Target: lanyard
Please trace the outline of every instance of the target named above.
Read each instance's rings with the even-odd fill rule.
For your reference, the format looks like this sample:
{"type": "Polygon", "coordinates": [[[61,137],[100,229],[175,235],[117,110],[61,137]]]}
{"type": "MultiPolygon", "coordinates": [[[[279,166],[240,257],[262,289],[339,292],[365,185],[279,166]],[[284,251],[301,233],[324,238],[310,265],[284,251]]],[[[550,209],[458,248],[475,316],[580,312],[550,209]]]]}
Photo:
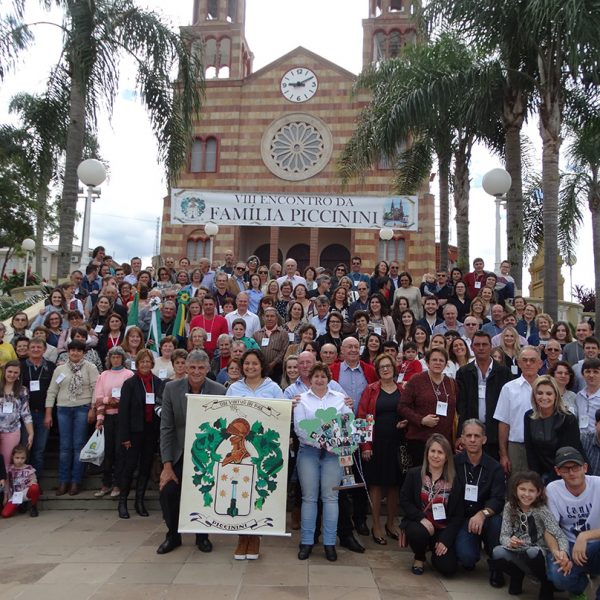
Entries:
{"type": "MultiPolygon", "coordinates": [[[[477,480],[475,484],[469,484],[469,485],[473,485],[478,486],[479,480],[480,480],[483,469],[483,467],[481,466],[477,480]]],[[[468,484],[468,477],[467,473],[466,464],[464,464],[465,480],[466,483],[468,484]]]]}

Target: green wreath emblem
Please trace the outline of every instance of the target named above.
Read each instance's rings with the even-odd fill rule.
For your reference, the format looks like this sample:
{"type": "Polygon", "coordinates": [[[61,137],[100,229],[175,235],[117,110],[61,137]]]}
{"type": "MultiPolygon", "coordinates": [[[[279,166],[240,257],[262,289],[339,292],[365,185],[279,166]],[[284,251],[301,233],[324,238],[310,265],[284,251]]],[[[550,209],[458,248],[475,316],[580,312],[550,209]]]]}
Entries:
{"type": "MultiPolygon", "coordinates": [[[[226,430],[227,426],[227,420],[221,417],[211,425],[208,421],[199,426],[200,433],[197,433],[191,449],[191,453],[194,470],[192,481],[202,494],[205,508],[213,503],[212,491],[215,485],[214,471],[217,463],[221,462],[222,457],[217,451],[222,442],[231,436],[226,430]]],[[[268,496],[277,489],[277,482],[276,477],[283,467],[284,463],[279,441],[280,436],[277,431],[270,429],[265,429],[261,422],[255,421],[251,427],[246,439],[255,449],[257,456],[251,458],[251,462],[256,468],[257,476],[254,489],[258,495],[254,503],[256,509],[261,510],[268,496]]]]}

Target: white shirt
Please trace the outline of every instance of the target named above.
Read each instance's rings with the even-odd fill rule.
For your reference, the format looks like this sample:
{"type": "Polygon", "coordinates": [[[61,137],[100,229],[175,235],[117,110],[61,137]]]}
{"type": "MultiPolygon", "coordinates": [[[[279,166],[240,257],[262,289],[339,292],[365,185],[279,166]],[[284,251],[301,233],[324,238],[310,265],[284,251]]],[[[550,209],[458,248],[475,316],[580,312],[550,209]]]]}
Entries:
{"type": "Polygon", "coordinates": [[[234,320],[240,318],[244,320],[246,324],[246,331],[245,335],[248,337],[252,337],[255,332],[261,329],[260,321],[257,315],[248,311],[244,315],[240,315],[237,310],[225,315],[227,321],[230,335],[232,332],[232,325],[234,320]]]}
{"type": "Polygon", "coordinates": [[[598,409],[600,409],[600,389],[590,395],[586,388],[577,393],[576,400],[577,410],[579,417],[579,424],[580,432],[595,432],[595,414],[598,409]]]}
{"type": "Polygon", "coordinates": [[[487,380],[493,368],[493,359],[489,358],[489,365],[484,376],[480,368],[476,363],[476,371],[478,379],[478,410],[479,420],[485,423],[486,421],[486,390],[487,380]]]}
{"type": "Polygon", "coordinates": [[[574,543],[578,532],[591,530],[600,528],[600,477],[587,475],[585,478],[586,486],[584,490],[579,496],[575,496],[567,490],[565,483],[562,479],[551,482],[546,489],[549,510],[553,513],[569,542],[574,543]]]}
{"type": "Polygon", "coordinates": [[[300,402],[294,409],[294,428],[301,444],[320,447],[318,443],[310,438],[308,432],[299,426],[300,421],[310,419],[314,419],[316,411],[320,409],[335,408],[338,414],[345,414],[352,413],[352,410],[344,403],[345,395],[341,393],[328,390],[324,397],[320,398],[310,390],[300,395],[300,402]]]}
{"type": "Polygon", "coordinates": [[[296,275],[291,276],[285,275],[278,278],[277,282],[280,287],[282,283],[287,281],[291,282],[294,288],[300,283],[306,285],[306,278],[296,275]]]}
{"type": "Polygon", "coordinates": [[[508,441],[520,443],[524,443],[524,418],[525,412],[531,408],[532,388],[530,384],[522,376],[517,379],[506,383],[502,388],[493,418],[501,422],[509,425],[509,434],[508,441]]]}

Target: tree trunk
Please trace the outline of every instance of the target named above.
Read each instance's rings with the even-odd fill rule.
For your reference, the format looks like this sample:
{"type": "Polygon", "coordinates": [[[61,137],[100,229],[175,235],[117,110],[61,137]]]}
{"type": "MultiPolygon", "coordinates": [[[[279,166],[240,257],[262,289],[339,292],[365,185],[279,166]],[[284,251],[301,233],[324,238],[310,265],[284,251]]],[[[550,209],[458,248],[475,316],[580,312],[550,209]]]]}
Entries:
{"type": "Polygon", "coordinates": [[[515,288],[522,291],[523,253],[523,211],[522,178],[521,142],[520,135],[523,121],[522,117],[506,128],[505,153],[505,166],[512,179],[511,186],[507,194],[507,259],[511,264],[511,274],[515,281],[515,288]]]}
{"type": "Polygon", "coordinates": [[[6,266],[8,262],[14,253],[14,249],[13,247],[9,247],[6,252],[4,262],[3,260],[2,268],[0,274],[0,280],[4,277],[6,266]]]}
{"type": "Polygon", "coordinates": [[[48,186],[46,181],[43,184],[39,185],[36,196],[36,224],[35,229],[36,233],[35,238],[35,272],[42,278],[42,260],[43,244],[46,220],[46,206],[48,194],[48,186]]]}
{"type": "Polygon", "coordinates": [[[448,270],[449,228],[449,187],[450,165],[450,156],[438,156],[439,168],[439,182],[440,230],[440,270],[448,270]]]}
{"type": "Polygon", "coordinates": [[[457,239],[458,257],[458,267],[465,272],[469,269],[469,198],[470,192],[469,169],[469,165],[473,140],[472,136],[468,135],[460,139],[454,154],[455,165],[454,172],[454,200],[456,212],[457,239]]]}
{"type": "MultiPolygon", "coordinates": [[[[594,258],[595,288],[595,313],[594,320],[596,324],[596,335],[599,330],[597,325],[600,314],[600,195],[597,193],[589,196],[589,207],[592,217],[593,254],[594,258]]],[[[598,188],[595,175],[594,179],[596,191],[598,188]]]]}
{"type": "Polygon", "coordinates": [[[558,266],[559,262],[558,245],[558,199],[560,183],[559,162],[559,157],[561,142],[560,132],[561,124],[561,112],[559,92],[546,87],[542,96],[539,108],[540,118],[540,131],[543,143],[542,182],[543,200],[544,246],[544,311],[556,321],[558,314],[558,266]]]}
{"type": "MultiPolygon", "coordinates": [[[[64,182],[59,214],[58,280],[68,276],[72,265],[71,261],[78,193],[78,185],[77,168],[81,160],[84,143],[85,125],[85,99],[78,74],[79,69],[73,64],[73,74],[71,78],[71,84],[69,118],[69,126],[66,144],[64,182]]],[[[88,250],[82,248],[82,252],[88,250]]]]}

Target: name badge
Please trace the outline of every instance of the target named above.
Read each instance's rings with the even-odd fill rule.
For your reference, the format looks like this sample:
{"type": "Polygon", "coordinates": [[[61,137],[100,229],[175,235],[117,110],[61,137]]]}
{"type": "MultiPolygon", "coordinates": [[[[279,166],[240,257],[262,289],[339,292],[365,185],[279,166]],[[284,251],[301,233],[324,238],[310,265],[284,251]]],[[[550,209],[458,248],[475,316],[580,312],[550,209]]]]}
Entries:
{"type": "Polygon", "coordinates": [[[447,402],[439,401],[438,400],[436,407],[436,415],[443,416],[447,416],[448,404],[447,402]]]}
{"type": "Polygon", "coordinates": [[[115,388],[112,388],[112,392],[111,394],[113,398],[117,398],[120,399],[121,395],[121,388],[117,387],[113,387],[115,388]]]}
{"type": "Polygon", "coordinates": [[[436,504],[432,504],[432,511],[434,520],[445,520],[446,518],[446,514],[445,507],[443,503],[434,503],[436,504]]]}
{"type": "Polygon", "coordinates": [[[2,413],[5,414],[12,414],[14,409],[13,406],[13,402],[4,402],[2,408],[2,413]]]}
{"type": "Polygon", "coordinates": [[[38,380],[31,380],[29,386],[31,392],[41,391],[40,390],[40,381],[38,380]]]}
{"type": "Polygon", "coordinates": [[[94,329],[95,332],[97,333],[101,333],[103,329],[103,325],[97,325],[94,329]]]}
{"type": "Polygon", "coordinates": [[[66,375],[62,373],[58,375],[56,379],[56,383],[59,384],[65,379],[66,375]]]}
{"type": "Polygon", "coordinates": [[[481,398],[485,398],[486,396],[486,386],[485,384],[482,384],[478,385],[478,397],[481,398]]]}
{"type": "Polygon", "coordinates": [[[468,501],[477,502],[478,498],[478,485],[474,485],[466,484],[465,486],[465,490],[464,499],[468,501]]]}
{"type": "Polygon", "coordinates": [[[207,342],[211,342],[212,340],[212,334],[211,332],[207,332],[206,335],[206,340],[207,342]]]}
{"type": "Polygon", "coordinates": [[[135,360],[131,360],[130,362],[130,366],[131,370],[135,370],[136,368],[136,364],[135,360]]]}
{"type": "Polygon", "coordinates": [[[166,379],[167,377],[167,369],[159,369],[159,372],[158,377],[161,379],[166,379]]]}
{"type": "Polygon", "coordinates": [[[589,424],[589,415],[585,414],[581,414],[583,415],[579,415],[579,427],[580,429],[584,429],[588,428],[589,424]]]}
{"type": "Polygon", "coordinates": [[[155,403],[155,394],[153,393],[146,393],[146,397],[145,402],[147,405],[154,405],[155,403]]]}
{"type": "Polygon", "coordinates": [[[22,491],[14,491],[10,501],[11,501],[12,504],[18,505],[23,504],[24,498],[24,492],[22,491]]]}
{"type": "Polygon", "coordinates": [[[261,347],[265,347],[269,345],[269,342],[270,338],[268,337],[263,337],[261,341],[261,347]]]}
{"type": "Polygon", "coordinates": [[[291,332],[288,333],[288,338],[289,342],[293,343],[295,340],[295,334],[291,332]]]}
{"type": "Polygon", "coordinates": [[[474,285],[475,288],[477,289],[481,288],[481,283],[480,281],[476,281],[474,285]]]}
{"type": "Polygon", "coordinates": [[[374,329],[374,333],[378,334],[376,335],[381,335],[382,333],[382,328],[379,326],[375,326],[374,329]]]}
{"type": "Polygon", "coordinates": [[[518,366],[513,364],[512,366],[511,364],[511,372],[513,375],[517,375],[518,373],[518,366]]]}
{"type": "Polygon", "coordinates": [[[405,374],[403,373],[399,373],[397,380],[397,383],[402,383],[404,379],[405,374]]]}
{"type": "Polygon", "coordinates": [[[364,352],[365,346],[363,345],[361,345],[359,349],[359,353],[362,354],[364,352]]]}

